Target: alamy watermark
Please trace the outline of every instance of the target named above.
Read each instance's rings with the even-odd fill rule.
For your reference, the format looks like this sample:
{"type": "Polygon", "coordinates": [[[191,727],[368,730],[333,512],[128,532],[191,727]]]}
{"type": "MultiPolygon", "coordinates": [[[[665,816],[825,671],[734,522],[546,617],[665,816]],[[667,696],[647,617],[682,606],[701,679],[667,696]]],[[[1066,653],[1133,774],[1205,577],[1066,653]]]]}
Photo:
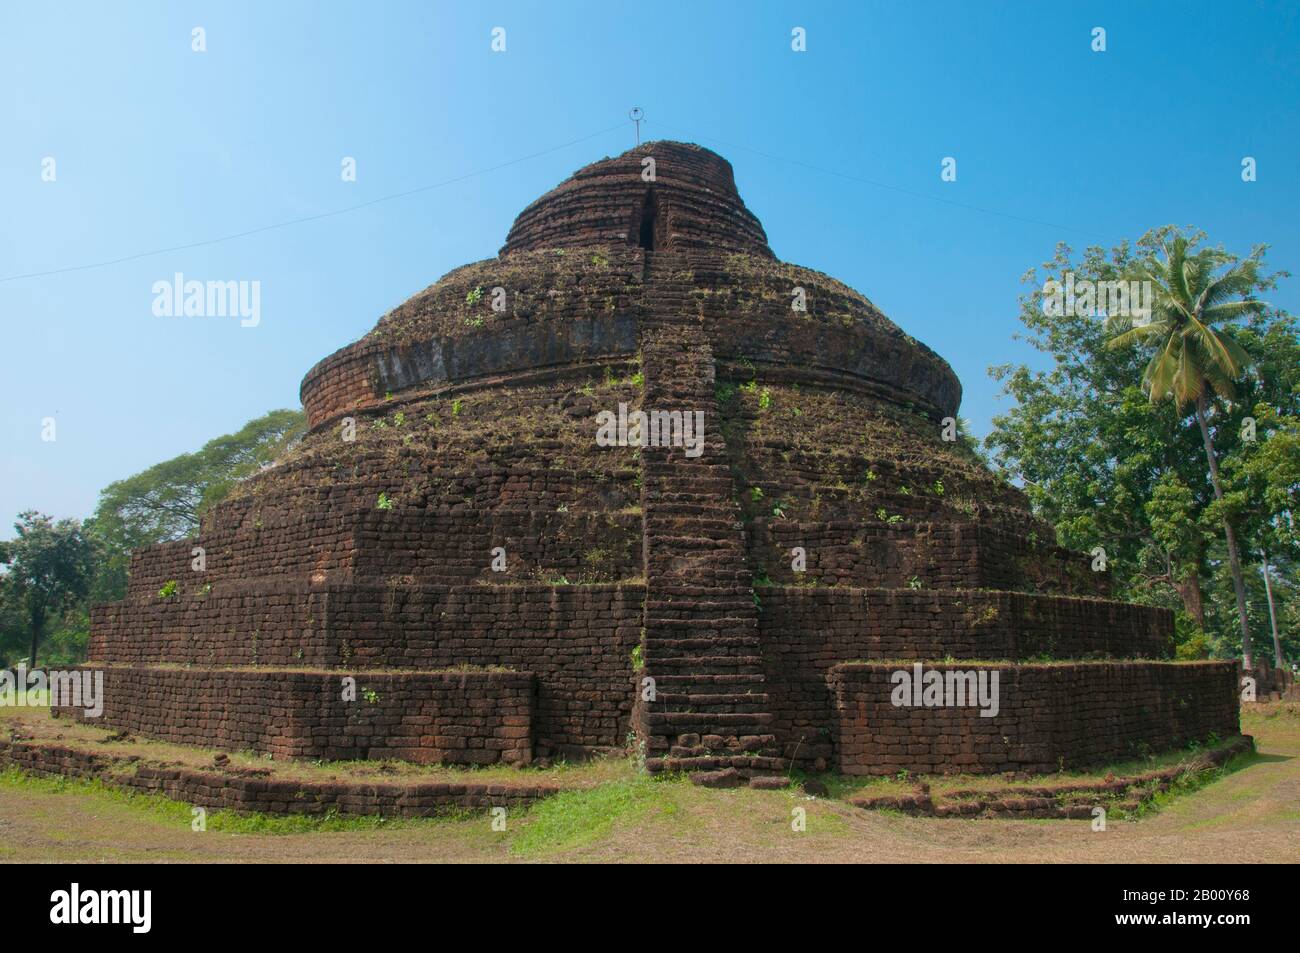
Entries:
{"type": "Polygon", "coordinates": [[[1066,272],[1064,283],[1054,278],[1045,282],[1042,292],[1042,308],[1044,315],[1051,317],[1071,316],[1082,317],[1121,317],[1150,319],[1154,303],[1154,286],[1150,280],[1123,280],[1093,281],[1089,279],[1077,280],[1073,272],[1066,272]]]}
{"type": "Polygon", "coordinates": [[[702,455],[704,447],[704,414],[703,410],[689,411],[638,410],[629,412],[627,404],[620,401],[617,416],[612,410],[601,411],[596,417],[598,426],[596,441],[599,446],[683,447],[687,458],[697,458],[702,455]]]}
{"type": "Polygon", "coordinates": [[[100,890],[84,889],[74,881],[68,890],[56,890],[50,894],[51,907],[49,917],[51,923],[57,925],[129,925],[135,934],[149,933],[151,928],[152,891],[147,889],[100,890]]]}
{"type": "Polygon", "coordinates": [[[997,669],[981,668],[970,670],[947,670],[931,669],[926,671],[921,663],[915,663],[910,670],[902,669],[891,673],[890,680],[895,686],[891,693],[891,701],[894,707],[980,707],[980,717],[988,718],[996,717],[1000,709],[999,690],[1000,673],[997,669]]]}
{"type": "Polygon", "coordinates": [[[240,327],[257,327],[260,323],[260,280],[205,281],[188,280],[178,271],[171,281],[161,280],[154,282],[151,289],[153,296],[152,313],[159,317],[240,317],[240,327]]]}
{"type": "Polygon", "coordinates": [[[68,671],[35,669],[30,671],[21,663],[15,670],[0,670],[0,707],[30,707],[81,708],[87,718],[99,718],[103,712],[103,671],[75,670],[68,671]]]}

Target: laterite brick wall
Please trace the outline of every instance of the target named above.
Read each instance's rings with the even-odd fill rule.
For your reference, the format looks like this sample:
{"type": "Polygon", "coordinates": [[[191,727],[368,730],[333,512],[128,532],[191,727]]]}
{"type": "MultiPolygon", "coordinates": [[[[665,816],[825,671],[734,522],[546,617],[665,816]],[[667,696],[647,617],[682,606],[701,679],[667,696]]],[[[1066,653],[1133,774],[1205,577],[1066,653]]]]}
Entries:
{"type": "Polygon", "coordinates": [[[539,748],[550,750],[621,747],[628,731],[633,691],[631,653],[640,638],[644,587],[627,585],[555,586],[540,585],[458,586],[302,585],[298,583],[262,581],[248,586],[222,585],[205,596],[146,599],[95,607],[92,616],[91,663],[144,665],[170,663],[210,666],[252,666],[439,669],[466,664],[503,667],[536,674],[538,681],[535,731],[539,748]]]}
{"type": "Polygon", "coordinates": [[[771,586],[756,589],[761,601],[760,635],[774,730],[784,744],[785,754],[802,760],[830,759],[834,708],[826,677],[832,665],[853,660],[937,659],[1020,660],[1039,657],[1066,658],[1102,657],[1163,659],[1172,657],[1173,616],[1166,610],[1101,600],[997,591],[883,590],[771,586]]]}
{"type": "Polygon", "coordinates": [[[1239,733],[1235,662],[1161,663],[1150,661],[1035,665],[965,666],[959,663],[925,666],[925,670],[999,671],[999,711],[995,717],[981,717],[979,707],[906,707],[892,705],[893,674],[907,664],[846,664],[835,667],[829,679],[835,698],[837,766],[843,774],[890,775],[905,770],[915,773],[992,773],[1010,771],[1044,773],[1131,758],[1207,739],[1213,733],[1222,739],[1239,733]]]}
{"type": "Polygon", "coordinates": [[[284,579],[314,575],[318,580],[363,577],[387,580],[395,576],[412,576],[424,583],[534,581],[541,576],[564,576],[571,581],[612,581],[641,575],[640,516],[608,512],[558,513],[539,501],[536,510],[436,515],[410,510],[305,510],[293,518],[204,533],[197,538],[169,542],[139,550],[132,556],[128,597],[156,600],[161,587],[173,580],[179,595],[219,589],[224,582],[274,576],[284,579]],[[506,571],[492,570],[493,548],[500,546],[506,550],[506,571]],[[206,569],[195,571],[193,549],[202,546],[206,569]]]}
{"type": "Polygon", "coordinates": [[[1090,557],[1052,545],[1032,545],[1025,538],[978,523],[903,523],[894,525],[860,520],[803,521],[780,519],[755,519],[748,528],[751,556],[773,581],[789,585],[814,580],[819,584],[877,588],[906,588],[914,579],[929,589],[998,589],[1094,596],[1105,595],[1110,583],[1105,574],[1090,571],[1090,557]],[[806,570],[802,573],[793,571],[791,550],[798,545],[806,553],[806,570]]]}
{"type": "MultiPolygon", "coordinates": [[[[532,727],[535,708],[535,679],[531,673],[502,672],[408,673],[324,672],[228,669],[130,668],[104,667],[104,713],[88,723],[126,730],[173,743],[266,753],[276,758],[306,758],[336,760],[399,759],[424,763],[473,764],[528,764],[532,759],[532,727]],[[356,700],[344,700],[344,677],[355,677],[356,700]]],[[[79,709],[61,709],[58,714],[81,717],[79,709]]]]}
{"type": "Polygon", "coordinates": [[[381,349],[375,342],[363,340],[339,349],[315,365],[304,378],[300,388],[300,397],[307,415],[309,427],[314,427],[347,411],[374,405],[384,396],[382,392],[376,394],[377,382],[376,356],[381,349]]]}

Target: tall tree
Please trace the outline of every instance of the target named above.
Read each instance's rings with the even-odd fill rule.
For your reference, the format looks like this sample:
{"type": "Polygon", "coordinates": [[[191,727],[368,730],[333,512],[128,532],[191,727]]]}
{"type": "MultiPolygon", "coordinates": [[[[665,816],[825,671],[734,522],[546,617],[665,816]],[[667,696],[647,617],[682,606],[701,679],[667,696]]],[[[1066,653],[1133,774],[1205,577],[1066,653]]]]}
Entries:
{"type": "Polygon", "coordinates": [[[19,515],[14,539],[0,542],[0,563],[8,568],[0,579],[0,598],[26,629],[30,644],[29,662],[32,667],[36,666],[40,644],[50,622],[85,597],[89,589],[94,561],[93,544],[83,531],[79,521],[66,519],[55,522],[48,516],[34,511],[27,511],[19,515]]]}
{"type": "MultiPolygon", "coordinates": [[[[1253,297],[1260,286],[1259,249],[1243,260],[1219,250],[1206,248],[1193,252],[1187,238],[1179,233],[1163,244],[1163,256],[1148,256],[1133,272],[1155,287],[1150,317],[1137,323],[1131,316],[1117,316],[1111,321],[1125,326],[1108,344],[1115,349],[1138,345],[1152,354],[1142,374],[1142,384],[1153,405],[1171,397],[1178,410],[1190,405],[1199,429],[1216,501],[1224,499],[1218,461],[1208,417],[1215,397],[1230,402],[1237,394],[1236,382],[1251,362],[1250,354],[1220,327],[1251,314],[1263,314],[1267,306],[1253,297]]],[[[1222,523],[1236,600],[1245,667],[1251,669],[1253,662],[1244,579],[1234,521],[1225,510],[1222,523]]]]}
{"type": "Polygon", "coordinates": [[[1066,245],[1059,245],[1053,258],[1023,277],[1029,289],[1020,299],[1020,320],[1026,331],[1018,336],[1049,360],[1048,369],[1008,364],[989,369],[1015,405],[993,419],[993,429],[985,441],[993,462],[1007,477],[1022,484],[1037,513],[1055,525],[1060,544],[1081,551],[1104,547],[1119,597],[1179,609],[1179,640],[1204,650],[1204,598],[1206,540],[1195,524],[1211,493],[1204,480],[1204,464],[1196,465],[1199,442],[1170,404],[1152,405],[1138,385],[1143,362],[1134,351],[1107,350],[1108,332],[1097,316],[1078,309],[1051,308],[1046,288],[1054,282],[1059,288],[1072,277],[1094,282],[1119,281],[1138,258],[1139,251],[1124,243],[1110,250],[1090,246],[1077,259],[1066,245]]]}
{"type": "Polygon", "coordinates": [[[159,542],[184,538],[198,531],[202,515],[229,492],[236,483],[270,464],[305,431],[305,416],[299,411],[277,409],[247,423],[238,432],[214,438],[196,452],[183,454],[109,485],[102,492],[94,515],[86,528],[102,545],[103,560],[94,585],[93,598],[98,601],[111,601],[123,597],[131,551],[159,542]]]}
{"type": "MultiPolygon", "coordinates": [[[[1105,548],[1117,598],[1175,609],[1179,658],[1240,655],[1241,640],[1234,587],[1221,528],[1224,512],[1233,515],[1243,563],[1262,559],[1267,548],[1283,657],[1300,654],[1296,620],[1300,612],[1300,539],[1295,514],[1297,452],[1293,428],[1282,422],[1300,416],[1300,335],[1295,318],[1275,308],[1222,327],[1254,359],[1253,370],[1239,381],[1236,402],[1213,401],[1214,446],[1220,462],[1223,500],[1216,499],[1209,477],[1204,443],[1189,409],[1178,409],[1172,399],[1153,404],[1140,385],[1150,354],[1107,346],[1115,331],[1095,310],[1051,308],[1048,288],[1072,280],[1100,283],[1127,279],[1181,230],[1168,226],[1108,249],[1091,246],[1078,255],[1062,244],[1052,259],[1023,276],[1028,290],[1020,299],[1021,338],[1042,355],[1033,363],[989,368],[1014,404],[996,417],[985,443],[993,464],[1023,486],[1037,513],[1055,525],[1059,543],[1077,551],[1105,548]]],[[[1264,606],[1269,594],[1257,573],[1245,572],[1250,605],[1264,606]]],[[[1265,613],[1250,613],[1254,644],[1271,639],[1265,613]]],[[[1286,272],[1260,276],[1261,297],[1286,272]]],[[[1188,232],[1194,245],[1205,236],[1188,232]]]]}
{"type": "Polygon", "coordinates": [[[1276,580],[1286,587],[1286,580],[1275,575],[1278,568],[1292,566],[1300,560],[1300,467],[1300,416],[1279,413],[1267,403],[1258,403],[1250,420],[1250,439],[1243,440],[1223,461],[1225,492],[1221,506],[1229,512],[1236,525],[1243,527],[1260,560],[1276,666],[1284,665],[1283,639],[1279,631],[1276,580]]]}

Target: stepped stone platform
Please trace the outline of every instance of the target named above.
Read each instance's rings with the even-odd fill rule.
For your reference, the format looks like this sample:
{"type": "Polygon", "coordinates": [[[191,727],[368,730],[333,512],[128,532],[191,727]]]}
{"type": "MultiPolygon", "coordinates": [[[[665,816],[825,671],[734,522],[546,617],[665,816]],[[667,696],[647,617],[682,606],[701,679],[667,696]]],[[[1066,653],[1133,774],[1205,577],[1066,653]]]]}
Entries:
{"type": "Polygon", "coordinates": [[[1046,784],[1032,782],[1013,785],[974,788],[952,787],[937,792],[927,780],[912,781],[913,793],[880,794],[862,793],[847,798],[850,804],[868,810],[891,810],[915,816],[1021,819],[1093,819],[1098,806],[1121,817],[1132,816],[1183,781],[1206,776],[1227,765],[1235,757],[1256,750],[1253,737],[1238,735],[1187,755],[1180,763],[1136,773],[1090,780],[1074,778],[1046,784]]]}
{"type": "Polygon", "coordinates": [[[705,782],[766,784],[793,765],[850,772],[999,770],[1017,764],[1066,766],[1238,732],[1234,666],[1173,663],[1171,613],[1116,601],[1088,557],[1061,549],[1022,495],[943,431],[962,394],[951,368],[854,290],[819,272],[777,261],[723,158],[695,145],[656,141],[586,167],[521,212],[497,257],[458,268],[381,318],[372,332],[315,365],[300,386],[311,430],[297,446],[206,514],[199,535],[136,552],[125,600],[93,609],[89,665],[107,671],[104,722],[148,736],[297,757],[523,763],[634,748],[651,771],[685,771],[705,782]],[[891,709],[888,673],[916,662],[995,665],[1003,672],[1002,717],[983,719],[947,708],[891,709]],[[621,408],[654,415],[660,436],[702,414],[699,440],[599,441],[601,421],[621,408]],[[347,677],[370,692],[353,698],[339,693],[347,677]]]}
{"type": "Polygon", "coordinates": [[[12,768],[31,776],[82,779],[131,793],[162,795],[206,808],[281,815],[336,816],[430,817],[473,810],[519,809],[574,787],[527,777],[485,779],[466,775],[442,778],[397,775],[359,776],[355,770],[340,770],[337,776],[280,771],[286,762],[267,763],[253,768],[223,755],[204,763],[196,757],[201,749],[183,748],[144,755],[122,751],[140,748],[126,732],[94,740],[34,737],[24,722],[0,738],[0,770],[12,768]]]}

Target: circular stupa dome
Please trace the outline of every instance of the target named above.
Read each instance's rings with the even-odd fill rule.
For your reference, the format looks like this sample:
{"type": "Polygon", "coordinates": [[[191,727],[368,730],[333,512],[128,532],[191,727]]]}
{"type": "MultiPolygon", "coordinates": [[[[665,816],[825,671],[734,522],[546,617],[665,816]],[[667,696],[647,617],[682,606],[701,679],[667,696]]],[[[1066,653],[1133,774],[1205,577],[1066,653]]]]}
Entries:
{"type": "Polygon", "coordinates": [[[323,360],[306,375],[300,393],[312,427],[403,394],[425,393],[481,378],[582,366],[603,356],[634,354],[637,334],[661,293],[696,314],[720,359],[768,365],[781,377],[864,391],[937,418],[956,414],[961,386],[945,360],[898,328],[864,296],[825,274],[775,260],[761,225],[737,193],[730,163],[701,146],[659,141],[588,165],[527,207],[517,218],[498,257],[457,268],[383,317],[370,335],[323,360]]]}
{"type": "Polygon", "coordinates": [[[300,387],[310,431],[272,467],[241,483],[205,515],[199,536],[135,553],[126,599],[94,610],[90,659],[110,668],[105,722],[157,737],[322,758],[401,757],[477,764],[613,750],[634,734],[651,770],[685,770],[706,784],[784,773],[792,763],[853,773],[1048,770],[1236,730],[1235,670],[1231,663],[1171,664],[1171,613],[1112,601],[1090,558],[1060,548],[1021,492],[1000,479],[950,431],[961,389],[950,367],[853,289],[819,272],[775,260],[724,159],[695,145],[656,141],[583,168],[521,212],[497,257],[459,267],[382,317],[370,333],[314,366],[300,387]],[[977,711],[897,710],[888,683],[900,660],[993,663],[1005,670],[1006,719],[991,725],[977,711]],[[347,707],[337,700],[337,674],[371,668],[376,703],[347,707]],[[277,692],[272,720],[243,703],[270,688],[277,692]],[[206,697],[202,719],[167,700],[206,697]],[[205,571],[189,571],[195,544],[207,554],[205,571]],[[1087,700],[1097,702],[1086,725],[1076,715],[1087,700]],[[649,677],[659,694],[647,701],[639,686],[649,677]]]}

